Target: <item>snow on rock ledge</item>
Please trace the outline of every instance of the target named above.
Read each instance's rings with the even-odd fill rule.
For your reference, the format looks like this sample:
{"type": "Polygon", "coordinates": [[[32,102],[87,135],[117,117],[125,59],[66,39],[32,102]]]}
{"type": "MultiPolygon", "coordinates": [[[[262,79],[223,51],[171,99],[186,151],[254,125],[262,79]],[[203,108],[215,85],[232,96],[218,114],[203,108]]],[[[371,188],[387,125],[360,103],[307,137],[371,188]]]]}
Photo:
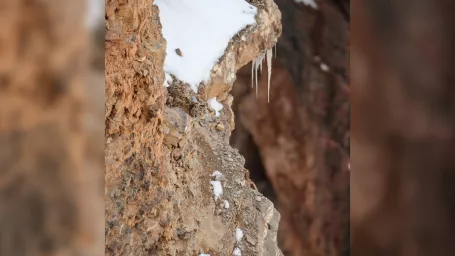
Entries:
{"type": "Polygon", "coordinates": [[[155,3],[159,8],[163,36],[167,42],[166,58],[164,65],[165,72],[172,74],[178,79],[190,85],[193,91],[197,92],[198,86],[201,82],[207,82],[210,78],[210,73],[213,67],[218,61],[223,54],[231,38],[244,28],[249,25],[255,24],[255,17],[258,9],[243,0],[156,0],[155,3]]]}
{"type": "Polygon", "coordinates": [[[203,85],[200,89],[201,93],[205,99],[216,97],[219,102],[224,102],[228,99],[230,91],[236,79],[236,73],[240,68],[262,55],[263,55],[275,45],[282,31],[281,22],[281,14],[276,4],[271,0],[266,0],[262,1],[251,1],[257,7],[256,24],[243,30],[235,37],[231,41],[224,54],[219,61],[213,68],[210,81],[207,85],[203,85]]]}

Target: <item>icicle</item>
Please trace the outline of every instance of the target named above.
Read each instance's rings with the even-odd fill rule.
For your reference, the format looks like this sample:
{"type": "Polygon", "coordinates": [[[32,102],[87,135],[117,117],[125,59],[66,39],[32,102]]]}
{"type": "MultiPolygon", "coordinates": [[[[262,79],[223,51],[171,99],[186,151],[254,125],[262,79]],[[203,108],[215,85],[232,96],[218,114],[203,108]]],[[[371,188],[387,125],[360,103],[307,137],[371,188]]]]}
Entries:
{"type": "Polygon", "coordinates": [[[255,69],[255,77],[256,93],[256,98],[258,98],[258,77],[257,73],[258,67],[258,62],[256,62],[255,69]]]}
{"type": "Polygon", "coordinates": [[[261,54],[263,55],[259,55],[257,58],[252,61],[252,71],[251,69],[252,75],[252,89],[255,85],[256,89],[256,98],[258,98],[258,68],[262,74],[262,63],[264,59],[265,55],[266,54],[261,54]]]}
{"type": "Polygon", "coordinates": [[[263,57],[261,56],[260,60],[261,58],[261,60],[259,65],[261,74],[262,74],[262,67],[263,61],[263,57]]]}
{"type": "Polygon", "coordinates": [[[267,98],[269,103],[270,86],[270,82],[272,69],[272,58],[273,52],[272,54],[272,49],[268,49],[266,53],[266,57],[268,69],[268,88],[267,86],[268,93],[267,98]]]}
{"type": "Polygon", "coordinates": [[[255,59],[252,60],[252,63],[251,67],[252,65],[251,72],[251,83],[252,89],[254,85],[253,81],[254,83],[254,73],[255,59]]]}

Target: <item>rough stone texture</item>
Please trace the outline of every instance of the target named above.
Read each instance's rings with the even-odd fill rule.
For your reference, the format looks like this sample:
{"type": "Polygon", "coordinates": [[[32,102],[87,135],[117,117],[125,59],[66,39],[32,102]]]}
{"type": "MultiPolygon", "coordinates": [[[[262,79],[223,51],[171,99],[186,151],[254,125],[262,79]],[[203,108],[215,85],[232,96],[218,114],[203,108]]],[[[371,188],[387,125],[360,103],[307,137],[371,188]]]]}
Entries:
{"type": "Polygon", "coordinates": [[[259,7],[258,25],[246,28],[230,42],[225,54],[213,69],[211,83],[202,87],[197,95],[188,86],[176,81],[166,90],[163,84],[163,65],[166,43],[161,34],[158,9],[150,1],[141,5],[127,4],[120,5],[118,1],[107,1],[106,64],[106,217],[106,255],[197,255],[204,252],[213,255],[231,255],[235,247],[239,247],[244,255],[282,255],[277,246],[276,235],[280,216],[270,201],[262,197],[248,178],[248,171],[243,168],[244,161],[240,154],[228,145],[230,133],[233,128],[232,97],[228,93],[234,83],[236,70],[273,45],[281,32],[279,11],[272,1],[256,1],[252,3],[259,7]],[[226,178],[223,182],[223,195],[215,202],[210,182],[214,170],[222,172],[226,178]],[[215,117],[215,113],[208,109],[207,98],[216,97],[224,106],[220,117],[215,117]],[[248,238],[236,244],[235,227],[240,227],[248,238]],[[225,210],[223,200],[229,200],[230,208],[225,210]]]}
{"type": "MultiPolygon", "coordinates": [[[[88,35],[83,22],[83,3],[76,1],[18,1],[3,1],[0,10],[0,189],[0,255],[101,255],[104,239],[102,229],[103,199],[102,194],[103,180],[103,159],[99,160],[100,152],[91,142],[86,143],[86,135],[94,136],[100,128],[88,125],[91,114],[83,109],[84,104],[89,102],[83,93],[87,86],[88,56],[88,35]],[[86,151],[94,153],[87,159],[86,151]],[[66,9],[72,12],[61,12],[66,9]]],[[[98,89],[103,87],[98,83],[98,89]]]]}
{"type": "MultiPolygon", "coordinates": [[[[283,34],[277,44],[277,58],[273,60],[272,70],[270,103],[267,103],[267,72],[263,72],[260,78],[259,100],[255,98],[255,91],[251,87],[251,67],[247,66],[240,71],[233,92],[236,111],[236,129],[230,142],[246,156],[250,166],[258,168],[263,167],[253,162],[261,161],[274,191],[270,191],[266,184],[262,187],[265,193],[275,194],[278,209],[282,216],[279,235],[280,247],[285,255],[319,255],[323,256],[342,255],[349,255],[349,187],[350,177],[348,168],[349,158],[349,65],[348,61],[349,33],[349,4],[344,1],[319,1],[317,10],[296,3],[292,0],[277,0],[276,2],[283,14],[283,34]],[[261,157],[256,157],[252,152],[256,146],[261,157]],[[326,64],[330,70],[324,71],[320,64],[326,64]],[[252,140],[248,139],[251,133],[252,140]]],[[[253,169],[253,175],[263,179],[253,169]]]]}
{"type": "Polygon", "coordinates": [[[387,2],[367,1],[352,1],[353,26],[351,63],[352,73],[352,192],[351,200],[352,242],[352,255],[390,255],[394,256],[453,255],[455,233],[453,216],[455,212],[454,198],[455,140],[455,93],[453,68],[455,37],[453,24],[455,3],[449,0],[393,1],[387,2]]]}

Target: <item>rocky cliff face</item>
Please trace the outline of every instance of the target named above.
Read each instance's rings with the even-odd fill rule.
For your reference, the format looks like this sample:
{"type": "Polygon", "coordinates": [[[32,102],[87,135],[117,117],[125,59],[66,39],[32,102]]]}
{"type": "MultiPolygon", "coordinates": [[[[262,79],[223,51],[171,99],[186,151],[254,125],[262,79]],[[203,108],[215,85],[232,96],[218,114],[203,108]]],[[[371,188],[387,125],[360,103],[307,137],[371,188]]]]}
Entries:
{"type": "Polygon", "coordinates": [[[106,253],[110,255],[196,255],[203,253],[214,255],[231,255],[236,248],[246,255],[282,255],[277,246],[276,237],[280,216],[271,202],[257,191],[244,167],[244,159],[238,152],[229,146],[229,136],[234,128],[231,90],[238,69],[273,46],[281,32],[280,13],[273,1],[257,0],[250,3],[258,7],[257,26],[247,27],[231,40],[223,56],[213,69],[210,82],[200,88],[197,94],[186,85],[176,80],[167,90],[163,85],[164,79],[163,64],[165,56],[166,42],[162,36],[158,8],[150,2],[139,5],[127,4],[120,5],[118,1],[106,1],[107,20],[106,43],[106,190],[106,253]],[[207,99],[217,97],[224,107],[219,118],[208,108],[207,99]],[[218,181],[224,191],[218,199],[214,197],[212,187],[218,181]],[[237,242],[235,236],[236,228],[240,228],[245,236],[237,242]],[[223,174],[211,176],[215,170],[223,174]]]}

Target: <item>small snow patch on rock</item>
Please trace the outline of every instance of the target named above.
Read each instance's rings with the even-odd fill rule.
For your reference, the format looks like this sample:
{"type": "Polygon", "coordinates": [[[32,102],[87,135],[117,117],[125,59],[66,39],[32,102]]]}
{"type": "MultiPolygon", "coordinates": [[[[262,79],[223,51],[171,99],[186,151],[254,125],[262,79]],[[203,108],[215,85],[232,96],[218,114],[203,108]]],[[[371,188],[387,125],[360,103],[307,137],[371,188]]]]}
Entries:
{"type": "Polygon", "coordinates": [[[171,76],[167,73],[165,73],[165,78],[164,85],[165,87],[169,87],[173,80],[171,76]]]}
{"type": "Polygon", "coordinates": [[[211,186],[212,184],[214,199],[215,197],[215,201],[217,201],[220,196],[222,195],[223,191],[222,186],[220,181],[210,181],[211,186]]]}
{"type": "Polygon", "coordinates": [[[239,248],[235,248],[232,254],[234,256],[242,256],[241,250],[239,248]]]}
{"type": "Polygon", "coordinates": [[[242,230],[241,229],[237,227],[235,231],[235,236],[237,243],[239,243],[243,237],[243,235],[244,235],[242,230]]]}
{"type": "Polygon", "coordinates": [[[220,112],[223,108],[223,105],[216,100],[216,97],[212,98],[208,100],[209,107],[215,111],[215,115],[218,117],[220,115],[219,110],[220,112]]]}
{"type": "Polygon", "coordinates": [[[212,175],[210,176],[214,177],[215,180],[220,181],[225,180],[225,176],[220,172],[216,170],[212,173],[212,175]]]}

